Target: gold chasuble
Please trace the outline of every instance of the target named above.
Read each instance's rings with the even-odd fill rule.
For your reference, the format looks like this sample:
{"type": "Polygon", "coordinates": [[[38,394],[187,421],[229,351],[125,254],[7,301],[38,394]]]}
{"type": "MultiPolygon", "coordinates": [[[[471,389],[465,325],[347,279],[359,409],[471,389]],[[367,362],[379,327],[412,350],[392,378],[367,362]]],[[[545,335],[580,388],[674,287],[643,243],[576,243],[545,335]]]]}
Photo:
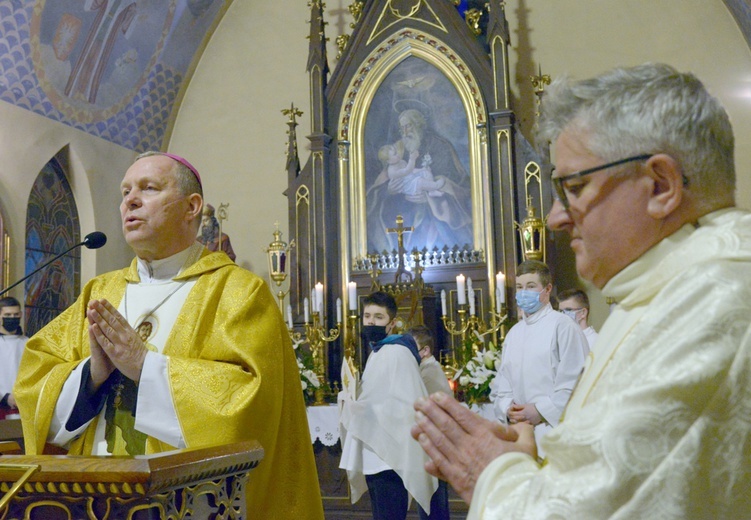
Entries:
{"type": "MultiPolygon", "coordinates": [[[[178,275],[175,280],[197,279],[171,331],[163,352],[168,358],[168,371],[172,397],[186,444],[189,448],[257,439],[264,448],[263,460],[250,475],[247,496],[248,509],[264,519],[323,519],[323,514],[317,475],[296,360],[283,318],[267,285],[259,277],[235,264],[223,253],[210,253],[204,249],[201,259],[178,275]]],[[[86,306],[89,300],[107,298],[116,308],[122,300],[127,282],[139,282],[135,259],[129,268],[101,275],[87,283],[77,301],[30,340],[23,358],[15,390],[22,419],[26,454],[42,454],[60,391],[71,371],[90,355],[86,306]]],[[[69,454],[91,454],[97,421],[96,417],[82,435],[70,444],[69,454]]],[[[148,435],[145,446],[146,454],[175,449],[148,435]]]]}

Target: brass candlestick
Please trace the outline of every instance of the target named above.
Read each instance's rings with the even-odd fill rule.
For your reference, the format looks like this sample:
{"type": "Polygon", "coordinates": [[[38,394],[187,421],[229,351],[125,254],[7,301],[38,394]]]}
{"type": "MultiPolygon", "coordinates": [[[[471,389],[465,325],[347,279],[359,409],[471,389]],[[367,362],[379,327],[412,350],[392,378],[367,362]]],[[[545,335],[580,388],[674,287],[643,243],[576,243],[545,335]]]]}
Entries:
{"type": "Polygon", "coordinates": [[[461,336],[462,349],[461,356],[461,360],[457,358],[455,348],[453,354],[453,362],[455,369],[467,363],[467,356],[471,356],[471,354],[463,351],[468,339],[472,342],[472,354],[477,354],[480,342],[480,338],[488,334],[492,334],[497,343],[502,342],[505,336],[505,332],[503,326],[508,317],[506,310],[505,304],[501,304],[501,311],[497,313],[492,311],[488,313],[490,317],[489,323],[487,323],[481,318],[476,315],[468,315],[467,304],[461,304],[458,309],[459,321],[458,325],[446,315],[442,315],[441,319],[447,332],[453,336],[461,336]]]}
{"type": "Polygon", "coordinates": [[[300,333],[295,333],[303,342],[307,342],[310,346],[314,364],[314,370],[319,380],[320,384],[315,393],[315,405],[326,405],[324,383],[327,383],[326,374],[326,358],[324,350],[325,344],[335,341],[339,337],[341,328],[341,323],[337,323],[336,327],[328,330],[328,336],[326,333],[326,328],[321,325],[321,317],[319,312],[312,312],[312,321],[304,323],[305,329],[305,334],[304,338],[300,333]]]}
{"type": "Polygon", "coordinates": [[[359,317],[356,311],[350,310],[350,314],[347,318],[347,340],[345,346],[345,358],[347,357],[354,360],[356,352],[358,333],[358,326],[359,317]]]}

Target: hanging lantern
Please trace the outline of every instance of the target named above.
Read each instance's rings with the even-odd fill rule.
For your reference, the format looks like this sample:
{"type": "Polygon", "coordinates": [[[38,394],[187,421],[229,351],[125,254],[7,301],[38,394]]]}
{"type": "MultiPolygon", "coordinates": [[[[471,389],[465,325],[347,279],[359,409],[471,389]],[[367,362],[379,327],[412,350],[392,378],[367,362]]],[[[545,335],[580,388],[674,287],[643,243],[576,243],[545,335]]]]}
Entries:
{"type": "Polygon", "coordinates": [[[527,218],[520,224],[515,222],[515,225],[518,229],[522,248],[522,252],[524,260],[534,260],[545,261],[546,253],[545,249],[546,235],[546,231],[545,222],[536,216],[536,209],[530,202],[527,207],[527,218]]]}

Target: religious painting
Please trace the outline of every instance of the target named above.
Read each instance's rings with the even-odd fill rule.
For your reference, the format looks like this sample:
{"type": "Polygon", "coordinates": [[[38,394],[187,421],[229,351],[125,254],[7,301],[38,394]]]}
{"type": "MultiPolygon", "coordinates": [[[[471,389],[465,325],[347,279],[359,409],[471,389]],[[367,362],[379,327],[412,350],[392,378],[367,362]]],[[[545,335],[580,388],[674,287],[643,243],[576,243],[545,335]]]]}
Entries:
{"type": "MultiPolygon", "coordinates": [[[[26,240],[25,273],[31,273],[57,255],[80,243],[80,228],[78,210],[66,175],[67,165],[66,153],[60,152],[46,164],[37,177],[29,196],[26,219],[26,240]]],[[[80,291],[80,249],[77,247],[25,281],[25,331],[28,336],[33,335],[72,304],[80,291]]]]}
{"type": "Polygon", "coordinates": [[[469,247],[473,244],[473,221],[468,118],[465,107],[454,84],[434,65],[416,56],[407,56],[388,73],[378,87],[367,110],[363,138],[365,188],[366,194],[367,249],[370,254],[397,251],[397,235],[387,231],[395,227],[397,215],[403,215],[404,227],[413,227],[412,231],[404,234],[404,247],[409,251],[415,249],[428,251],[469,247]]]}

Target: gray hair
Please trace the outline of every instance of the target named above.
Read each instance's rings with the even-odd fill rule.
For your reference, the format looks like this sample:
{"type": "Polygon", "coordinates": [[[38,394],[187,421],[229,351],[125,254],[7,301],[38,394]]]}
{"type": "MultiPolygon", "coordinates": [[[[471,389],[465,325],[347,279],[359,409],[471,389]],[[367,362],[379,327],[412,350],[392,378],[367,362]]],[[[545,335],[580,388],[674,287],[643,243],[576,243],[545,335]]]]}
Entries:
{"type": "Polygon", "coordinates": [[[677,161],[689,183],[688,188],[697,195],[697,203],[706,210],[714,209],[718,203],[733,197],[735,189],[734,138],[728,115],[720,103],[693,74],[679,72],[669,65],[648,63],[630,68],[617,68],[591,79],[574,81],[566,77],[556,79],[545,92],[538,134],[541,142],[552,142],[569,126],[587,136],[589,150],[606,161],[613,161],[639,154],[666,153],[677,161]]]}
{"type": "MultiPolygon", "coordinates": [[[[198,193],[203,199],[203,193],[201,184],[198,181],[195,174],[185,165],[173,159],[174,166],[173,171],[176,176],[179,193],[186,197],[194,193],[198,193]]],[[[134,161],[135,162],[143,158],[160,155],[167,156],[163,153],[158,151],[147,151],[138,155],[134,161]]]]}

